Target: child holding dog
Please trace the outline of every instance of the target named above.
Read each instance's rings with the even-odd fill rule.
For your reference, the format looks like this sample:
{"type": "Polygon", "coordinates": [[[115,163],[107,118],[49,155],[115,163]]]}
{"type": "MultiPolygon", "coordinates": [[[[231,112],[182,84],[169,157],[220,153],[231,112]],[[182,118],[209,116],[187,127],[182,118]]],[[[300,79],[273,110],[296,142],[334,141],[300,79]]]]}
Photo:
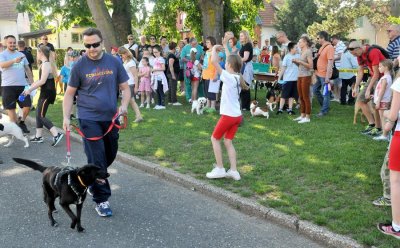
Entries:
{"type": "Polygon", "coordinates": [[[240,101],[239,103],[241,89],[248,90],[248,87],[241,74],[242,60],[238,55],[228,55],[226,62],[226,70],[222,69],[219,63],[218,51],[223,47],[219,45],[215,45],[212,49],[212,62],[216,69],[217,73],[221,75],[220,79],[223,83],[222,87],[220,111],[221,116],[217,124],[214,129],[211,140],[216,161],[216,164],[212,171],[207,173],[205,177],[212,179],[228,177],[237,180],[241,179],[239,172],[237,170],[236,152],[232,142],[243,117],[240,108],[240,101]],[[221,139],[224,135],[224,144],[227,150],[230,163],[230,168],[227,173],[223,165],[222,157],[221,139]]]}
{"type": "MultiPolygon", "coordinates": [[[[392,71],[393,63],[389,58],[380,62],[378,67],[379,71],[383,76],[379,80],[375,89],[374,96],[375,111],[377,111],[380,117],[382,124],[382,128],[384,125],[384,118],[383,113],[390,108],[391,96],[391,90],[390,88],[392,84],[392,71]]],[[[375,140],[383,140],[388,141],[388,132],[383,131],[382,135],[372,138],[375,140]]]]}

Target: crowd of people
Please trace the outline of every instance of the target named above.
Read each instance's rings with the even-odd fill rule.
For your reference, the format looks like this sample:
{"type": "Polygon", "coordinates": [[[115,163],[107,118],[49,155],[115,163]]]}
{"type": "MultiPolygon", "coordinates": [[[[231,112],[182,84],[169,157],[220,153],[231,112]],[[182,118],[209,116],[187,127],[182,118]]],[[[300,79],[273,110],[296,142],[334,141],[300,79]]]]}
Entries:
{"type": "MultiPolygon", "coordinates": [[[[293,116],[299,107],[299,116],[292,119],[300,124],[311,123],[312,98],[315,97],[321,107],[315,117],[321,118],[329,114],[331,101],[336,101],[343,105],[359,105],[369,124],[361,133],[372,136],[374,140],[392,141],[380,170],[385,193],[372,203],[379,206],[392,206],[393,222],[386,224],[378,224],[378,230],[400,239],[400,140],[400,124],[395,125],[400,110],[400,80],[399,76],[400,48],[400,25],[391,25],[387,30],[390,41],[386,49],[375,45],[363,44],[356,40],[342,41],[338,35],[331,36],[325,31],[319,31],[314,41],[307,35],[303,35],[295,42],[289,40],[284,31],[275,33],[277,43],[271,46],[267,38],[262,49],[256,40],[252,41],[248,31],[242,30],[236,38],[232,32],[226,32],[220,45],[215,37],[207,36],[202,44],[195,38],[168,42],[166,36],[161,36],[158,44],[156,36],[140,36],[137,43],[133,35],[128,35],[126,44],[120,47],[111,47],[111,54],[104,52],[103,39],[99,30],[90,27],[83,34],[85,50],[79,52],[68,47],[60,73],[55,66],[56,52],[44,35],[38,48],[39,80],[33,81],[31,65],[33,61],[23,41],[17,41],[13,35],[5,37],[6,48],[0,55],[0,66],[2,70],[2,92],[3,106],[12,121],[17,123],[16,103],[22,108],[22,114],[18,123],[24,133],[30,133],[24,122],[32,106],[31,95],[40,87],[40,93],[36,115],[36,132],[31,142],[43,143],[43,126],[49,130],[53,137],[53,146],[57,145],[63,137],[46,116],[49,105],[54,103],[58,87],[64,95],[63,109],[64,113],[63,127],[68,132],[71,118],[77,118],[85,137],[102,137],[96,141],[83,139],[88,162],[96,164],[105,170],[112,164],[118,149],[118,128],[112,127],[110,132],[105,132],[109,126],[120,121],[114,119],[115,115],[125,115],[130,104],[135,113],[137,123],[143,121],[141,109],[147,109],[164,110],[169,106],[179,106],[186,103],[178,101],[178,94],[183,93],[186,101],[193,106],[198,104],[198,98],[204,96],[208,101],[204,112],[213,113],[219,111],[221,115],[211,137],[216,163],[206,176],[213,179],[227,177],[240,181],[236,163],[236,152],[232,143],[242,119],[242,111],[249,111],[254,78],[253,63],[269,63],[276,76],[275,84],[281,86],[281,93],[277,98],[277,116],[286,113],[293,116]],[[227,172],[223,166],[221,144],[222,136],[228,155],[230,168],[227,172]],[[118,95],[122,98],[120,107],[117,112],[118,95]],[[72,109],[77,103],[77,113],[72,109]]],[[[106,179],[90,187],[98,214],[109,217],[112,213],[108,200],[112,192],[106,179]]]]}

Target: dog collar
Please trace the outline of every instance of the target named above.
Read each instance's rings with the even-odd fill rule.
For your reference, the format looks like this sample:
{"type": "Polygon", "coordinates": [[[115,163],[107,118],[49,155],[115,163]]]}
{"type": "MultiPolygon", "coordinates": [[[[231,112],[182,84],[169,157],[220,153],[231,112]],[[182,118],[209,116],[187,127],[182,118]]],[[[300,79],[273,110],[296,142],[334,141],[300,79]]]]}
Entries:
{"type": "Polygon", "coordinates": [[[79,175],[77,175],[77,177],[80,183],[83,187],[87,188],[87,187],[83,182],[79,175]]]}

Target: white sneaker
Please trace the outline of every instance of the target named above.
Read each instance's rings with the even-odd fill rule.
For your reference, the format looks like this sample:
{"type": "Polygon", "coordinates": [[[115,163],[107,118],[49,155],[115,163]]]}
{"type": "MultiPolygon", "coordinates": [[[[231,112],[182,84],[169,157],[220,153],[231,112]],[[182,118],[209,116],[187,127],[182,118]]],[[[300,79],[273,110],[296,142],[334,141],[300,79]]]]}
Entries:
{"type": "Polygon", "coordinates": [[[144,104],[142,104],[138,107],[141,108],[145,107],[144,106],[144,104]]]}
{"type": "Polygon", "coordinates": [[[310,119],[308,118],[303,118],[299,121],[297,122],[300,124],[305,123],[309,123],[310,121],[310,119]]]}
{"type": "Polygon", "coordinates": [[[166,107],[161,105],[160,104],[158,110],[162,110],[166,109],[166,107]]]}
{"type": "Polygon", "coordinates": [[[299,121],[303,119],[303,118],[304,117],[300,116],[292,120],[295,121],[299,121]]]}
{"type": "Polygon", "coordinates": [[[176,102],[171,105],[175,106],[181,106],[182,104],[178,102],[176,102]]]}
{"type": "Polygon", "coordinates": [[[154,105],[156,106],[152,109],[157,109],[155,110],[159,109],[160,105],[154,105]]]}
{"type": "Polygon", "coordinates": [[[146,107],[146,109],[150,109],[150,104],[148,103],[146,107]]]}
{"type": "Polygon", "coordinates": [[[211,179],[222,178],[226,177],[226,173],[225,168],[214,167],[212,171],[207,173],[206,172],[206,177],[211,179]]]}
{"type": "Polygon", "coordinates": [[[152,105],[153,104],[155,103],[154,98],[151,99],[151,100],[152,105]]]}
{"type": "Polygon", "coordinates": [[[374,137],[373,140],[380,141],[388,141],[388,137],[387,137],[383,135],[379,135],[381,136],[374,137]]]}
{"type": "Polygon", "coordinates": [[[237,170],[233,171],[234,170],[229,169],[226,174],[227,179],[228,178],[231,178],[237,181],[241,179],[239,172],[237,170]]]}

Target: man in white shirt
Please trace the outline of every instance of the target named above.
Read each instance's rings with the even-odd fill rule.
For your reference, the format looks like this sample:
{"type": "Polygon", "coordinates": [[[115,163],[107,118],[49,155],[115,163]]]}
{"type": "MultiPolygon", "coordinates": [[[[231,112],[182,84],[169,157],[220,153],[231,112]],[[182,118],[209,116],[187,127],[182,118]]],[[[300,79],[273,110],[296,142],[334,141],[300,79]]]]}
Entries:
{"type": "MultiPolygon", "coordinates": [[[[338,35],[333,35],[331,38],[331,42],[335,49],[334,60],[335,65],[337,69],[341,69],[340,60],[342,55],[346,49],[346,45],[340,39],[338,35]]],[[[334,87],[333,90],[334,97],[333,101],[341,102],[340,101],[340,94],[342,83],[342,81],[340,77],[339,77],[333,80],[334,87]]]]}

